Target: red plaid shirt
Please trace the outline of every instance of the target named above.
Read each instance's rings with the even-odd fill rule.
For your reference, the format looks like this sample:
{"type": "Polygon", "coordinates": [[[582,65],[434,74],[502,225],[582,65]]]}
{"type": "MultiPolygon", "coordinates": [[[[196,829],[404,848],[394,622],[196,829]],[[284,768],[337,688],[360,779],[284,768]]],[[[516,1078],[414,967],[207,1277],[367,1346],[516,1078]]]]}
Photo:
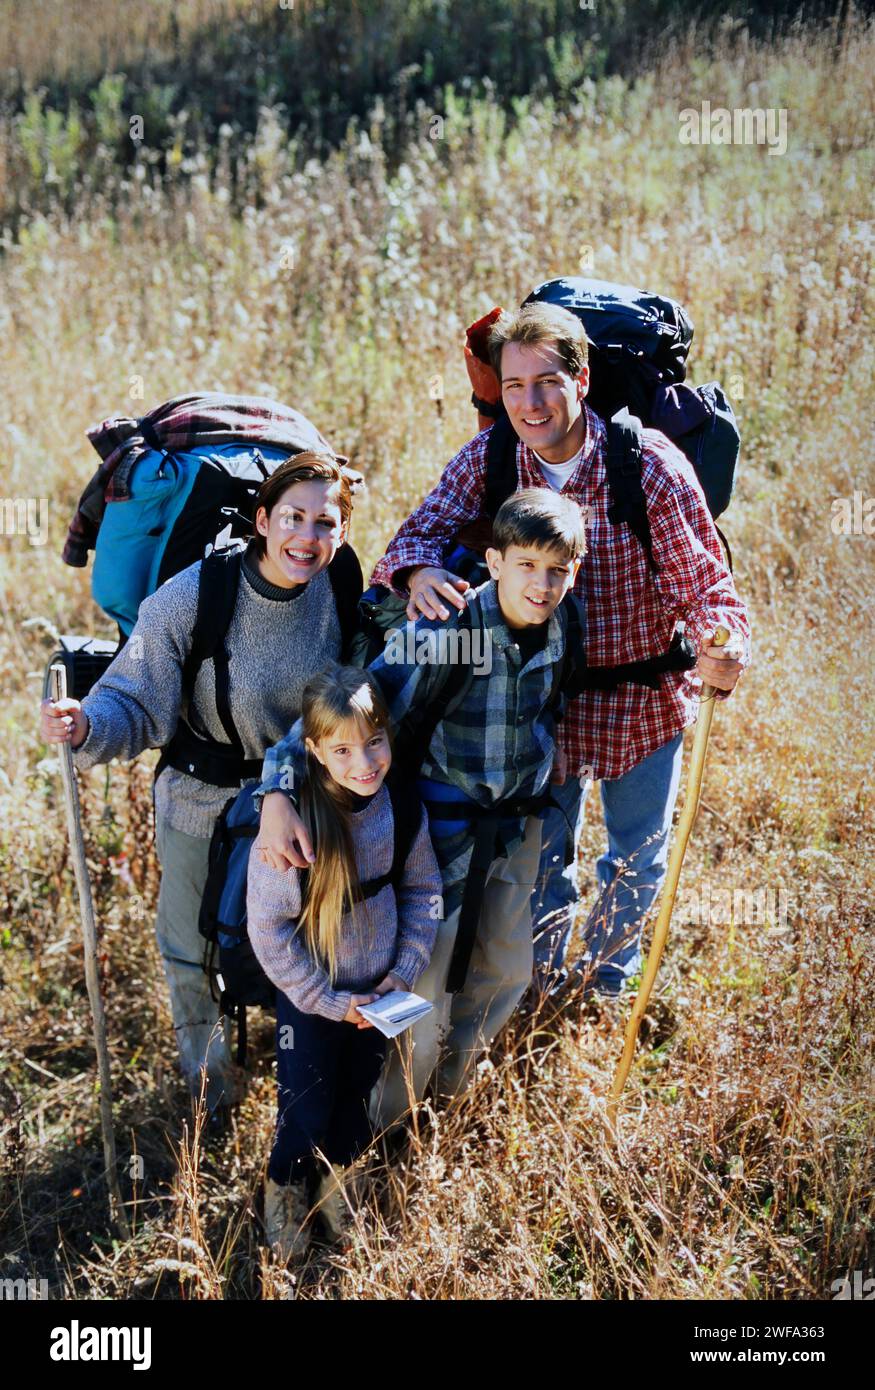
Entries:
{"type": "MultiPolygon", "coordinates": [[[[658,431],[645,430],[642,475],[658,575],[651,571],[643,548],[626,525],[613,526],[606,515],[611,500],[606,479],[606,429],[601,419],[585,406],[586,439],[580,463],[561,491],[587,509],[587,550],[574,587],[586,608],[587,658],[590,665],[611,666],[659,655],[667,649],[679,620],[701,653],[719,623],[744,639],[743,665],[748,664],[750,631],[745,607],[738,596],[694,470],[682,452],[658,431]]],[[[627,683],[611,693],[590,692],[571,702],[559,732],[569,768],[598,779],[619,777],[695,720],[701,680],[689,673],[666,673],[657,690],[627,683]]],[[[439,483],[399,529],[371,580],[391,587],[394,574],[411,566],[440,566],[457,529],[481,516],[484,499],[488,429],[466,444],[444,470],[439,483]]],[[[516,447],[519,488],[547,486],[532,451],[520,441],[516,447]]]]}

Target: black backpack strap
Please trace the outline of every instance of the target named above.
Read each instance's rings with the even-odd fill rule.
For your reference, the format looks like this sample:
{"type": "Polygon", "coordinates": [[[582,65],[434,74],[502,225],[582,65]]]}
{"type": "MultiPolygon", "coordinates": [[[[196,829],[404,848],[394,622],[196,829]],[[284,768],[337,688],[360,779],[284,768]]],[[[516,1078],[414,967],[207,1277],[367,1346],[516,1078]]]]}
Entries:
{"type": "Polygon", "coordinates": [[[499,419],[504,410],[503,405],[499,402],[494,403],[486,401],[477,396],[473,391],[470,400],[480,415],[493,419],[499,419]]]}
{"type": "Polygon", "coordinates": [[[208,780],[219,779],[217,785],[230,785],[244,776],[255,775],[248,772],[236,774],[233,766],[246,764],[243,747],[230,710],[228,657],[224,639],[234,613],[242,568],[242,548],[229,551],[214,551],[201,562],[195,621],[192,630],[190,649],[182,668],[182,703],[190,706],[198,673],[205,660],[214,658],[217,712],[230,743],[228,748],[193,734],[185,719],[180,718],[176,734],[164,750],[155,771],[156,779],[167,765],[179,766],[182,759],[185,765],[181,770],[191,771],[190,762],[196,769],[200,761],[193,753],[203,753],[210,765],[203,768],[208,780]],[[231,763],[227,774],[220,769],[231,763]],[[221,780],[224,775],[230,776],[227,782],[221,780]],[[211,757],[215,752],[218,763],[211,757]]]}
{"type": "Polygon", "coordinates": [[[734,573],[733,558],[731,548],[728,540],[724,533],[715,521],[714,526],[718,536],[723,546],[725,552],[727,563],[730,573],[734,573]]]}
{"type": "Polygon", "coordinates": [[[138,421],[138,429],[146,444],[155,451],[166,454],[168,453],[167,446],[162,442],[158,436],[154,426],[148,417],[144,417],[138,421]]]}
{"type": "Polygon", "coordinates": [[[607,422],[607,450],[606,473],[612,501],[608,509],[608,518],[614,526],[625,522],[644,548],[651,570],[659,572],[653,554],[652,539],[642,478],[643,431],[641,421],[624,407],[607,422]]]}
{"type": "Polygon", "coordinates": [[[575,595],[570,590],[562,600],[559,610],[565,614],[565,640],[563,660],[554,666],[553,683],[546,708],[558,716],[562,711],[564,699],[567,692],[577,684],[577,673],[586,667],[585,644],[585,632],[582,607],[575,595]]]}
{"type": "Polygon", "coordinates": [[[234,754],[242,759],[244,751],[230,708],[229,676],[229,659],[225,639],[235,608],[241,573],[243,552],[238,550],[226,555],[214,552],[202,562],[199,583],[197,614],[192,635],[192,648],[183,672],[183,689],[190,700],[198,671],[205,660],[214,658],[217,712],[234,754]]]}
{"type": "Polygon", "coordinates": [[[331,584],[341,632],[342,658],[346,660],[351,644],[359,629],[358,605],[363,593],[363,575],[357,555],[348,543],[340,546],[328,567],[328,574],[331,584]]]}
{"type": "Polygon", "coordinates": [[[540,815],[549,805],[558,807],[549,785],[535,797],[508,800],[488,809],[482,808],[475,813],[473,824],[473,844],[460,907],[457,930],[446,983],[447,992],[456,994],[464,987],[478,929],[481,909],[490,866],[499,851],[498,834],[502,823],[510,818],[524,819],[531,815],[540,815]]]}
{"type": "MultiPolygon", "coordinates": [[[[446,662],[438,667],[439,676],[428,701],[428,709],[422,721],[416,729],[415,746],[405,749],[405,768],[411,778],[419,772],[438,724],[456,709],[466,696],[474,677],[473,662],[446,662]]],[[[479,595],[475,594],[459,615],[459,627],[483,627],[483,610],[479,595]]]]}
{"type": "MultiPolygon", "coordinates": [[[[422,718],[412,727],[403,720],[399,734],[400,747],[396,750],[402,758],[407,776],[413,779],[418,773],[438,724],[462,703],[474,678],[472,662],[444,663],[438,667],[438,678],[431,691],[427,710],[422,718]]],[[[459,627],[482,627],[483,622],[481,602],[475,593],[460,614],[459,627]]]]}
{"type": "Polygon", "coordinates": [[[623,683],[637,683],[652,689],[660,688],[659,676],[664,673],[687,671],[695,666],[698,658],[695,646],[687,636],[676,630],[668,649],[659,655],[609,667],[591,666],[586,662],[584,610],[573,594],[568,593],[560,606],[566,612],[565,655],[554,681],[548,706],[559,718],[564,710],[564,700],[578,696],[587,691],[613,692],[623,683]]]}
{"type": "Polygon", "coordinates": [[[390,773],[387,783],[392,806],[394,831],[394,849],[390,876],[393,886],[397,890],[403,878],[405,866],[414,840],[420,828],[423,810],[422,803],[416,785],[406,771],[395,776],[390,773]]]}
{"type": "MultiPolygon", "coordinates": [[[[215,658],[219,645],[224,646],[224,639],[234,613],[242,568],[242,550],[234,550],[229,553],[213,552],[201,562],[196,615],[192,633],[191,647],[183,667],[182,689],[184,700],[191,701],[197,676],[203,663],[210,658],[215,658]]],[[[234,739],[239,743],[239,736],[234,728],[234,739]]],[[[217,669],[217,696],[219,678],[217,669]]],[[[227,702],[227,688],[224,693],[227,702]]]]}
{"type": "Polygon", "coordinates": [[[518,437],[505,412],[496,421],[490,430],[487,445],[486,481],[484,501],[485,512],[490,520],[494,519],[501,505],[518,490],[517,451],[518,437]]]}

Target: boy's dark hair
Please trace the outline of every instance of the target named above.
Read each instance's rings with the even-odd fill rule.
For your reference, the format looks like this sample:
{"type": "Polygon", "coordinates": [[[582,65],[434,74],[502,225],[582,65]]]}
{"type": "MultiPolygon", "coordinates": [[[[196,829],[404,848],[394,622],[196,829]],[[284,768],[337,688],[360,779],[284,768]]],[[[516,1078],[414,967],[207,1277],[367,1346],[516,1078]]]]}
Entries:
{"type": "Polygon", "coordinates": [[[500,381],[501,377],[501,356],[504,345],[509,342],[530,345],[555,343],[556,349],[570,375],[576,378],[588,363],[588,342],[582,321],[562,306],[539,302],[527,305],[511,313],[506,311],[493,324],[488,341],[488,350],[491,363],[500,381]]]}
{"type": "Polygon", "coordinates": [[[553,549],[561,553],[567,562],[585,554],[585,522],[583,512],[579,504],[546,488],[533,488],[519,491],[506,500],[499,509],[493,525],[493,546],[504,555],[509,546],[532,547],[542,550],[553,549]]]}

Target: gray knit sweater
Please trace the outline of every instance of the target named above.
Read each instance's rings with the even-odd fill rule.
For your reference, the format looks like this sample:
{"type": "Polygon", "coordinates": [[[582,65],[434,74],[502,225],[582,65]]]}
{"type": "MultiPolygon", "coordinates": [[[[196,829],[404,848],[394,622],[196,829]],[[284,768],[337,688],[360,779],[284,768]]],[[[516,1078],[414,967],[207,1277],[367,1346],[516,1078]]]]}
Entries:
{"type": "MultiPolygon", "coordinates": [[[[302,1012],[319,1014],[331,1020],[342,1021],[349,1008],[352,993],[367,993],[391,970],[412,987],[430,960],[440,917],[441,879],[424,812],[407,860],[398,893],[389,885],[357,908],[358,925],[349,912],[342,918],[336,977],[333,987],[326,970],[314,962],[297,928],[301,904],[301,882],[298,870],[277,871],[261,862],[256,839],[248,864],[247,929],[254,952],[269,978],[302,1012]]],[[[393,815],[390,795],[384,784],[365,808],[351,814],[352,838],[359,878],[363,883],[390,871],[394,848],[393,815]]]]}
{"type": "MultiPolygon", "coordinates": [[[[302,691],[308,680],[341,654],[340,628],[328,573],[324,570],[306,584],[287,591],[267,583],[259,573],[250,549],[244,562],[235,610],[227,634],[230,706],[247,759],[261,757],[266,748],[280,739],[299,715],[302,691]]],[[[129,641],[81,705],[90,725],[88,736],[73,757],[80,770],[116,758],[131,759],[145,749],[163,747],[175,732],[182,699],[182,666],[189,651],[196,612],[200,561],[168,580],[143,602],[129,641]]],[[[199,837],[209,837],[222,807],[244,784],[215,788],[168,767],[158,777],[155,788],[156,815],[175,829],[199,837]]],[[[214,663],[211,658],[200,667],[188,716],[198,730],[222,742],[228,742],[216,708],[214,663]]]]}

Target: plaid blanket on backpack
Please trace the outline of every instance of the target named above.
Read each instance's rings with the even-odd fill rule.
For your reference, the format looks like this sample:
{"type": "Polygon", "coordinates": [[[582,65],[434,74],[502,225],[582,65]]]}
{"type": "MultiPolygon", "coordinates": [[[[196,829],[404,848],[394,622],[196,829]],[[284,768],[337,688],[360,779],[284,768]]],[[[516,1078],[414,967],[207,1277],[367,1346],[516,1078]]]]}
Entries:
{"type": "Polygon", "coordinates": [[[139,419],[115,415],[88,429],[87,436],[103,461],[85,488],[68,531],[62,555],[64,562],[75,567],[85,567],[89,550],[94,548],[107,502],[125,501],[130,498],[129,481],[134,464],[154,447],[172,453],[210,444],[249,443],[289,449],[290,454],[305,451],[326,453],[345,463],[308,419],[295,409],[265,397],[237,396],[216,392],[187,394],[173,398],[139,419]]]}

